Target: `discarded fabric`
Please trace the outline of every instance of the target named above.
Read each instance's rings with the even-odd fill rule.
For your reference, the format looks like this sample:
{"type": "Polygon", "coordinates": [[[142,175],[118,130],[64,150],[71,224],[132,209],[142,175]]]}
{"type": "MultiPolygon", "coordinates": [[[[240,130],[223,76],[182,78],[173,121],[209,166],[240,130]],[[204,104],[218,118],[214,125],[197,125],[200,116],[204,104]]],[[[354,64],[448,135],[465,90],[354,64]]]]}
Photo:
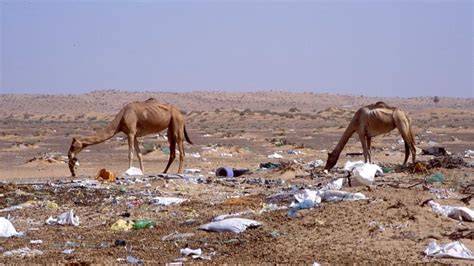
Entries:
{"type": "Polygon", "coordinates": [[[7,219],[3,217],[0,217],[0,237],[5,237],[20,236],[24,234],[21,232],[17,232],[12,223],[7,219]]]}
{"type": "Polygon", "coordinates": [[[174,197],[155,197],[150,200],[150,202],[151,204],[168,206],[171,205],[175,204],[179,204],[183,202],[187,201],[187,199],[178,198],[174,197]]]}
{"type": "Polygon", "coordinates": [[[239,233],[244,232],[247,228],[251,228],[261,226],[262,224],[263,223],[257,221],[248,219],[240,218],[229,218],[223,220],[206,224],[200,226],[199,229],[209,231],[224,232],[228,232],[239,233]]]}
{"type": "Polygon", "coordinates": [[[63,213],[56,218],[54,218],[51,216],[47,219],[46,223],[50,225],[58,224],[61,225],[71,225],[78,226],[80,222],[79,217],[75,214],[73,209],[63,213]]]}
{"type": "Polygon", "coordinates": [[[470,250],[462,243],[458,241],[450,243],[444,244],[437,244],[436,241],[432,241],[427,247],[424,252],[427,256],[440,257],[457,258],[461,259],[474,260],[474,253],[470,250]]]}
{"type": "Polygon", "coordinates": [[[474,211],[466,207],[453,207],[445,205],[441,205],[431,200],[427,202],[429,203],[428,204],[432,209],[435,213],[441,214],[456,220],[463,221],[474,222],[474,211]]]}

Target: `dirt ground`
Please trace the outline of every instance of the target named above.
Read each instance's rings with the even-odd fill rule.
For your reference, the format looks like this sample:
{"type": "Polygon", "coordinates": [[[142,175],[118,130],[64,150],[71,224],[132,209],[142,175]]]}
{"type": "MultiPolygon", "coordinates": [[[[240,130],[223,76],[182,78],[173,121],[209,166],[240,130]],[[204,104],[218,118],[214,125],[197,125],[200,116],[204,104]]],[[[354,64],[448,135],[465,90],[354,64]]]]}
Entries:
{"type": "MultiPolygon", "coordinates": [[[[43,255],[22,258],[0,256],[0,263],[124,263],[127,256],[143,259],[146,264],[179,262],[181,248],[201,248],[204,254],[212,257],[212,263],[301,263],[306,264],[377,263],[408,263],[433,262],[454,264],[473,263],[464,260],[426,257],[423,252],[430,242],[446,243],[458,240],[474,251],[474,223],[461,222],[437,214],[423,204],[428,198],[445,205],[473,207],[473,201],[466,198],[474,192],[474,159],[464,156],[465,150],[474,150],[474,104],[472,99],[447,101],[443,107],[419,104],[427,99],[393,99],[402,104],[412,118],[418,147],[422,149],[435,146],[444,147],[454,156],[462,157],[466,164],[455,168],[437,167],[420,172],[412,172],[410,167],[401,169],[404,146],[397,131],[374,139],[372,157],[375,163],[395,170],[376,178],[376,185],[370,188],[362,186],[345,187],[341,190],[364,193],[366,200],[328,203],[324,202],[317,208],[300,210],[295,218],[289,218],[287,209],[264,211],[270,206],[288,207],[294,198],[293,194],[305,188],[316,189],[337,177],[347,176],[341,169],[346,161],[363,160],[362,156],[349,156],[345,154],[361,152],[360,144],[355,136],[348,142],[335,169],[326,174],[322,172],[322,167],[308,167],[308,163],[315,160],[326,160],[327,154],[336,144],[357,107],[295,110],[288,110],[299,101],[284,102],[274,109],[262,110],[256,106],[272,104],[247,98],[241,110],[209,107],[203,110],[186,110],[186,126],[194,145],[185,144],[185,169],[200,169],[200,178],[182,179],[167,179],[157,176],[164,168],[168,159],[164,136],[150,135],[141,140],[142,149],[148,153],[144,155],[145,177],[122,179],[115,183],[99,182],[93,186],[81,186],[78,180],[93,182],[98,171],[105,167],[120,176],[128,167],[126,138],[121,133],[101,144],[88,147],[79,154],[78,178],[71,179],[65,157],[73,136],[90,135],[107,124],[116,109],[106,112],[86,106],[88,113],[81,117],[65,111],[65,115],[49,115],[43,111],[27,110],[20,98],[15,108],[10,108],[0,116],[0,210],[30,201],[31,207],[10,211],[0,211],[0,216],[8,218],[18,231],[26,232],[22,237],[0,238],[0,253],[24,247],[41,250],[43,255]],[[259,221],[263,225],[238,234],[201,231],[197,228],[219,215],[246,211],[242,217],[259,221]],[[126,231],[113,231],[110,226],[119,219],[136,220],[144,218],[157,222],[153,228],[126,231]],[[46,225],[45,220],[71,209],[80,217],[80,226],[46,225]],[[249,173],[233,179],[216,178],[213,171],[222,166],[251,169],[249,173]],[[188,200],[178,205],[160,206],[149,203],[150,199],[159,196],[181,197],[188,200]],[[260,163],[280,163],[280,169],[261,170],[260,163]],[[175,233],[193,233],[184,238],[167,240],[162,238],[175,233]],[[434,174],[443,174],[444,181],[431,183],[426,181],[434,174]],[[275,152],[282,155],[283,159],[268,159],[275,152]],[[125,240],[127,245],[115,245],[115,240],[125,240]],[[42,240],[43,244],[31,244],[30,240],[42,240]],[[62,252],[68,249],[74,249],[69,255],[62,252]],[[292,149],[298,154],[288,154],[292,149]]],[[[427,163],[436,157],[429,155],[418,155],[416,160],[427,163]]],[[[186,263],[208,263],[187,257],[186,263]]],[[[177,159],[171,167],[171,172],[178,170],[177,159]]],[[[6,101],[10,96],[2,95],[0,101],[6,101]]]]}

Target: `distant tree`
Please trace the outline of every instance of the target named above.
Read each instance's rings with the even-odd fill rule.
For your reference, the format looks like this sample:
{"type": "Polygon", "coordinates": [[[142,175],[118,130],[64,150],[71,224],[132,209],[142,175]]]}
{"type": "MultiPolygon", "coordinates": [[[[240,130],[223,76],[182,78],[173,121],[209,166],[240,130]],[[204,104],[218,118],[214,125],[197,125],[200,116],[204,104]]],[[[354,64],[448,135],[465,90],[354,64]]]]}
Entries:
{"type": "Polygon", "coordinates": [[[439,103],[440,99],[440,97],[436,96],[434,96],[433,101],[435,104],[439,103]]]}

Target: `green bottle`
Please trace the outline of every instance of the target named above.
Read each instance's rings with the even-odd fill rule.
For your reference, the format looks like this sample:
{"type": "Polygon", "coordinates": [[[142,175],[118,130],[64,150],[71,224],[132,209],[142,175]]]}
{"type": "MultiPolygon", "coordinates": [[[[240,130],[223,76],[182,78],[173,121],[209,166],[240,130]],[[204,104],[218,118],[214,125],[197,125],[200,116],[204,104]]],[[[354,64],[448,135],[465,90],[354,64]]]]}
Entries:
{"type": "Polygon", "coordinates": [[[139,219],[141,220],[136,220],[133,226],[134,229],[141,229],[150,228],[156,225],[156,224],[153,220],[145,219],[139,219]]]}

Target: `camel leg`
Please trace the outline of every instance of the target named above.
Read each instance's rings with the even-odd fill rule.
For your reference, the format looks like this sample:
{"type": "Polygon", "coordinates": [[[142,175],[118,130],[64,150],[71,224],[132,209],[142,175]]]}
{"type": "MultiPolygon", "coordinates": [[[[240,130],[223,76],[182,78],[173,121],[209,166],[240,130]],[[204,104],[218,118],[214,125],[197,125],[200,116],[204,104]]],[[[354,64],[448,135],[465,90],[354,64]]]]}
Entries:
{"type": "Polygon", "coordinates": [[[144,173],[144,169],[142,159],[142,154],[140,149],[138,140],[136,136],[135,135],[134,142],[135,152],[136,152],[138,160],[139,160],[140,170],[141,168],[142,173],[144,173]]]}
{"type": "Polygon", "coordinates": [[[368,135],[366,135],[367,147],[368,153],[368,157],[369,163],[372,163],[371,158],[371,137],[368,135]]]}
{"type": "Polygon", "coordinates": [[[163,173],[166,173],[174,160],[176,156],[176,140],[174,135],[170,129],[168,132],[168,140],[170,144],[170,154],[168,163],[163,173]]]}
{"type": "Polygon", "coordinates": [[[411,150],[413,163],[415,163],[416,154],[416,150],[413,136],[411,132],[411,127],[409,123],[406,118],[404,119],[403,119],[397,115],[393,118],[395,118],[395,124],[398,130],[404,141],[405,145],[405,156],[403,164],[404,165],[406,164],[409,156],[409,150],[410,152],[411,150]]]}
{"type": "Polygon", "coordinates": [[[182,171],[184,159],[185,154],[184,149],[184,136],[179,136],[177,140],[177,143],[180,154],[179,155],[179,164],[178,173],[181,173],[182,171]]]}
{"type": "Polygon", "coordinates": [[[134,144],[135,134],[131,133],[127,134],[128,139],[129,153],[128,157],[129,159],[129,168],[133,167],[132,166],[132,164],[134,149],[134,144]]]}
{"type": "Polygon", "coordinates": [[[362,145],[364,158],[364,162],[367,163],[368,156],[367,145],[367,141],[365,136],[364,135],[366,134],[363,134],[359,133],[359,135],[360,141],[362,145]]]}

